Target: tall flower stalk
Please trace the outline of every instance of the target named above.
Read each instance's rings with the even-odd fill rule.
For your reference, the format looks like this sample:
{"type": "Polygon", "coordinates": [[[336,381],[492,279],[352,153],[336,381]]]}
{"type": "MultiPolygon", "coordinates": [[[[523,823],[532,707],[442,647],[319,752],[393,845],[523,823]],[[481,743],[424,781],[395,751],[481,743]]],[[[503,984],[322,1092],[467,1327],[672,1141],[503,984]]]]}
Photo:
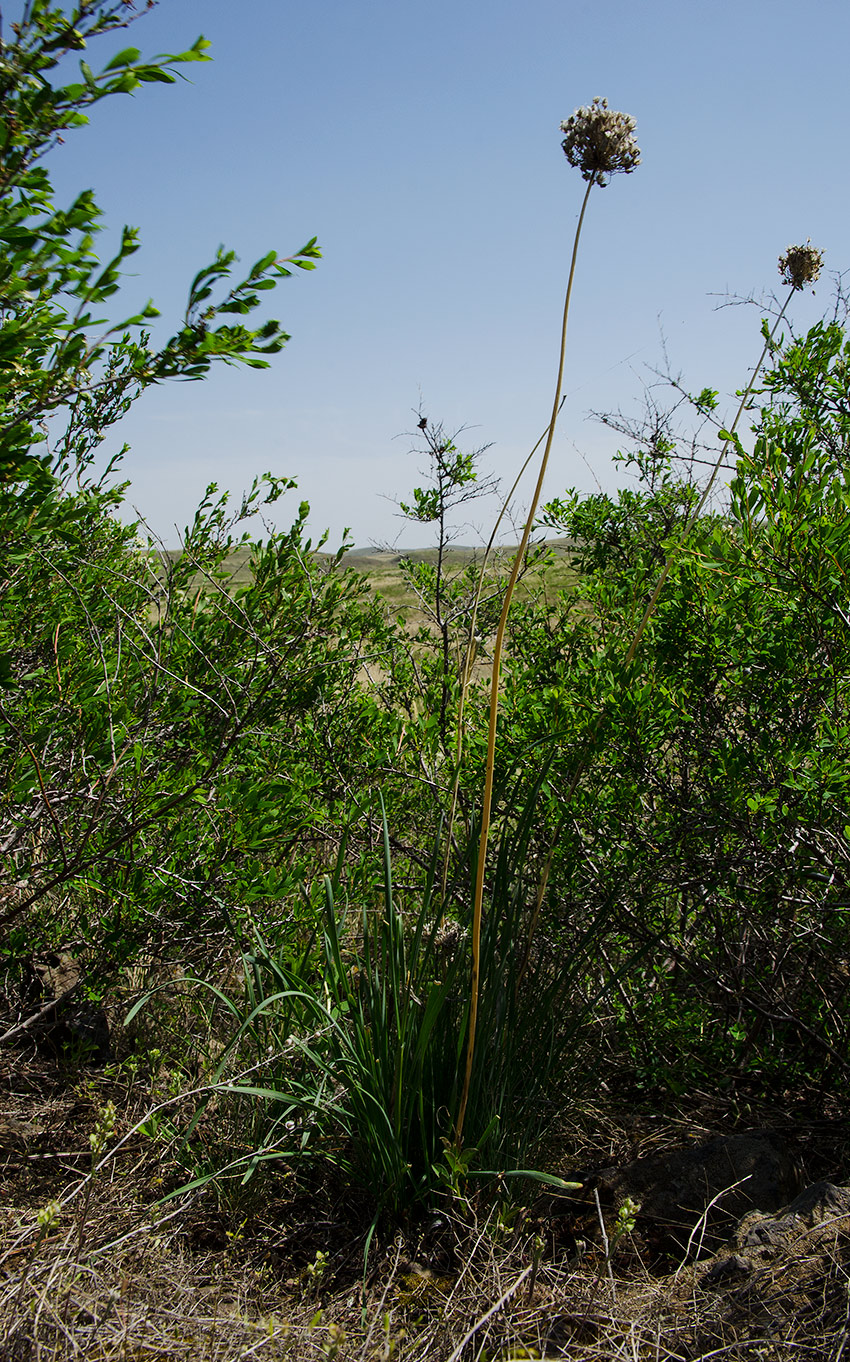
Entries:
{"type": "MultiPolygon", "coordinates": [[[[500,527],[523,477],[534,456],[547,437],[549,429],[548,425],[522,465],[492,527],[491,533],[483,555],[478,575],[469,618],[466,649],[462,671],[456,723],[454,773],[447,826],[446,841],[441,882],[441,902],[444,908],[463,756],[464,719],[466,701],[470,687],[477,650],[476,641],[477,617],[488,564],[500,527]]],[[[561,407],[566,398],[561,397],[561,407]]]]}
{"type": "Polygon", "coordinates": [[[488,743],[486,756],[471,939],[472,963],[468,1036],[464,1082],[455,1129],[456,1145],[461,1144],[473,1068],[480,980],[480,955],[485,871],[491,817],[501,665],[507,621],[519,572],[523,563],[543,487],[561,404],[568,320],[580,240],[590,193],[595,184],[604,187],[615,173],[631,173],[640,162],[640,152],[634,138],[635,119],[609,109],[606,100],[595,98],[590,106],[580,108],[560,126],[564,136],[562,147],[569,163],[578,168],[587,184],[575,233],[562,319],[558,368],[553,405],[537,479],[521,540],[508,580],[494,645],[490,689],[488,743]]]}

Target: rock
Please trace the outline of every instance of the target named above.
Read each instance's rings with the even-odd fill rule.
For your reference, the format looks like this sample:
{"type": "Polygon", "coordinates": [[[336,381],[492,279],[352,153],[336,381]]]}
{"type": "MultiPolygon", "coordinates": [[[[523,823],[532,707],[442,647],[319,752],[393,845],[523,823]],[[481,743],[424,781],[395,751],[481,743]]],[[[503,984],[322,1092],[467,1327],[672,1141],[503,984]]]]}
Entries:
{"type": "Polygon", "coordinates": [[[79,963],[70,952],[50,952],[41,957],[33,958],[33,971],[40,984],[43,998],[58,1001],[65,999],[75,992],[82,980],[82,969],[79,963]]]}
{"type": "Polygon", "coordinates": [[[597,1177],[601,1198],[619,1208],[628,1196],[640,1205],[638,1224],[653,1252],[678,1257],[698,1257],[715,1251],[726,1242],[737,1221],[749,1211],[770,1212],[786,1205],[799,1188],[794,1162],[784,1142],[774,1131],[764,1130],[715,1138],[701,1145],[645,1157],[618,1168],[603,1170],[597,1177]]]}
{"type": "Polygon", "coordinates": [[[759,1214],[746,1216],[739,1225],[734,1238],[735,1245],[741,1252],[775,1250],[797,1237],[800,1232],[810,1230],[826,1221],[850,1218],[850,1188],[836,1186],[823,1180],[808,1187],[785,1208],[780,1215],[772,1217],[759,1214]]]}
{"type": "Polygon", "coordinates": [[[39,1043],[59,1051],[71,1051],[82,1061],[94,1064],[106,1063],[111,1053],[109,1025],[105,1010],[95,1002],[78,997],[84,978],[83,967],[69,951],[56,951],[33,959],[32,968],[40,988],[41,1008],[32,1032],[39,1043]]]}
{"type": "Polygon", "coordinates": [[[722,1288],[738,1283],[751,1276],[756,1280],[787,1285],[793,1274],[789,1265],[811,1263],[817,1260],[819,1247],[812,1232],[819,1231],[826,1241],[850,1234],[850,1187],[837,1186],[827,1182],[818,1182],[808,1187],[774,1216],[753,1212],[742,1218],[732,1238],[732,1253],[718,1258],[699,1278],[699,1285],[706,1289],[722,1288]]]}
{"type": "Polygon", "coordinates": [[[749,1274],[753,1269],[751,1262],[741,1254],[735,1254],[728,1257],[718,1259],[703,1275],[700,1280],[700,1285],[706,1288],[710,1288],[739,1281],[749,1274]]]}

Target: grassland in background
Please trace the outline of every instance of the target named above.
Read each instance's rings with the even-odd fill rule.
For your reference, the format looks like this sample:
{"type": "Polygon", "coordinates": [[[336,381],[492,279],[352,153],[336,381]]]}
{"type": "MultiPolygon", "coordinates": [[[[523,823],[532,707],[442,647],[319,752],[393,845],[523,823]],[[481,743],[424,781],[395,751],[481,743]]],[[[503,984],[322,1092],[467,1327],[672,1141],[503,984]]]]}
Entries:
{"type": "MultiPolygon", "coordinates": [[[[426,620],[404,568],[404,561],[437,563],[436,549],[419,549],[404,551],[371,547],[350,550],[341,561],[341,568],[355,571],[367,578],[370,590],[384,601],[392,613],[402,612],[407,624],[414,628],[426,620]]],[[[548,559],[539,565],[531,568],[520,581],[517,589],[521,598],[544,596],[553,603],[558,592],[571,587],[575,579],[572,561],[574,546],[564,539],[547,542],[548,559]]],[[[472,563],[480,566],[484,549],[467,546],[453,546],[444,556],[444,572],[449,579],[472,563]]],[[[233,590],[250,582],[250,551],[241,548],[229,556],[225,564],[233,590]]],[[[489,568],[507,570],[516,546],[503,546],[491,558],[489,568]]],[[[180,556],[180,550],[169,550],[166,555],[173,561],[180,556]]],[[[317,554],[319,561],[333,562],[331,554],[317,554]]],[[[200,573],[197,579],[198,588],[204,583],[200,573]]]]}

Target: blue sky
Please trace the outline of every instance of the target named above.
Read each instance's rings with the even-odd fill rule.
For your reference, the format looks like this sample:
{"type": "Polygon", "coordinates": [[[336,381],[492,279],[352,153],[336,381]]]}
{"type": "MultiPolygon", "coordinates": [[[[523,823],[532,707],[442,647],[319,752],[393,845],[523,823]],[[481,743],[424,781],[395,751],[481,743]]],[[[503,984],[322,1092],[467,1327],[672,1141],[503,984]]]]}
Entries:
{"type": "MultiPolygon", "coordinates": [[[[825,250],[828,271],[850,269],[846,75],[850,14],[846,0],[813,0],[805,9],[786,0],[611,0],[605,5],[551,0],[363,0],[299,7],[282,0],[162,0],[157,9],[86,55],[96,70],[128,40],[150,53],[181,50],[203,33],[214,61],[186,69],[192,80],[105,102],[51,159],[60,199],[91,185],[114,233],[126,222],[141,229],[142,244],[124,292],[126,310],[152,295],[163,313],[163,335],[181,312],[190,278],[225,243],[248,265],[272,247],[286,254],[316,235],[325,256],[314,273],[295,276],[267,298],[293,339],[265,373],[223,369],[203,384],[178,384],[148,392],[115,433],[129,442],[130,500],[171,546],[209,481],[239,490],[265,469],[297,478],[300,491],[276,512],[279,525],[291,519],[299,496],[311,502],[314,535],[327,527],[335,544],[348,525],[356,543],[425,543],[428,531],[403,526],[389,498],[407,496],[419,477],[410,437],[417,407],[476,445],[492,442],[488,465],[507,483],[548,420],[571,241],[584,186],[561,152],[559,122],[598,94],[636,118],[642,165],[591,195],[571,318],[564,410],[546,491],[614,485],[612,435],[587,416],[592,409],[638,411],[648,366],[662,364],[662,332],[672,366],[694,391],[709,384],[727,395],[743,384],[760,346],[757,308],[718,308],[719,296],[778,290],[777,256],[791,243],[810,239],[825,250]]],[[[830,305],[830,282],[823,278],[814,297],[795,299],[794,319],[805,325],[830,305]]]]}

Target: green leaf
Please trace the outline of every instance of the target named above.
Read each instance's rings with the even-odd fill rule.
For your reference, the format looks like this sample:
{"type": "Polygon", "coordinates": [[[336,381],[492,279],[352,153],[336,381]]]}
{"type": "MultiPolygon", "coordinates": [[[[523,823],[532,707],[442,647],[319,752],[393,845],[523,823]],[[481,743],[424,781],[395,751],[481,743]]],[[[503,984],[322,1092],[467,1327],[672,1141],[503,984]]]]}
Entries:
{"type": "Polygon", "coordinates": [[[478,1170],[471,1172],[469,1176],[482,1177],[496,1177],[501,1179],[516,1178],[523,1178],[539,1182],[565,1192],[580,1191],[585,1185],[584,1183],[565,1180],[555,1175],[545,1173],[537,1170],[521,1169],[512,1169],[499,1171],[487,1170],[478,1170]]]}
{"type": "Polygon", "coordinates": [[[140,50],[134,47],[128,47],[117,53],[103,69],[104,73],[116,70],[121,67],[129,65],[138,61],[141,55],[140,50]]]}
{"type": "Polygon", "coordinates": [[[137,68],[135,72],[136,77],[140,82],[149,83],[161,83],[172,84],[176,83],[176,76],[171,72],[165,69],[157,67],[144,67],[142,68],[137,68]]]}

